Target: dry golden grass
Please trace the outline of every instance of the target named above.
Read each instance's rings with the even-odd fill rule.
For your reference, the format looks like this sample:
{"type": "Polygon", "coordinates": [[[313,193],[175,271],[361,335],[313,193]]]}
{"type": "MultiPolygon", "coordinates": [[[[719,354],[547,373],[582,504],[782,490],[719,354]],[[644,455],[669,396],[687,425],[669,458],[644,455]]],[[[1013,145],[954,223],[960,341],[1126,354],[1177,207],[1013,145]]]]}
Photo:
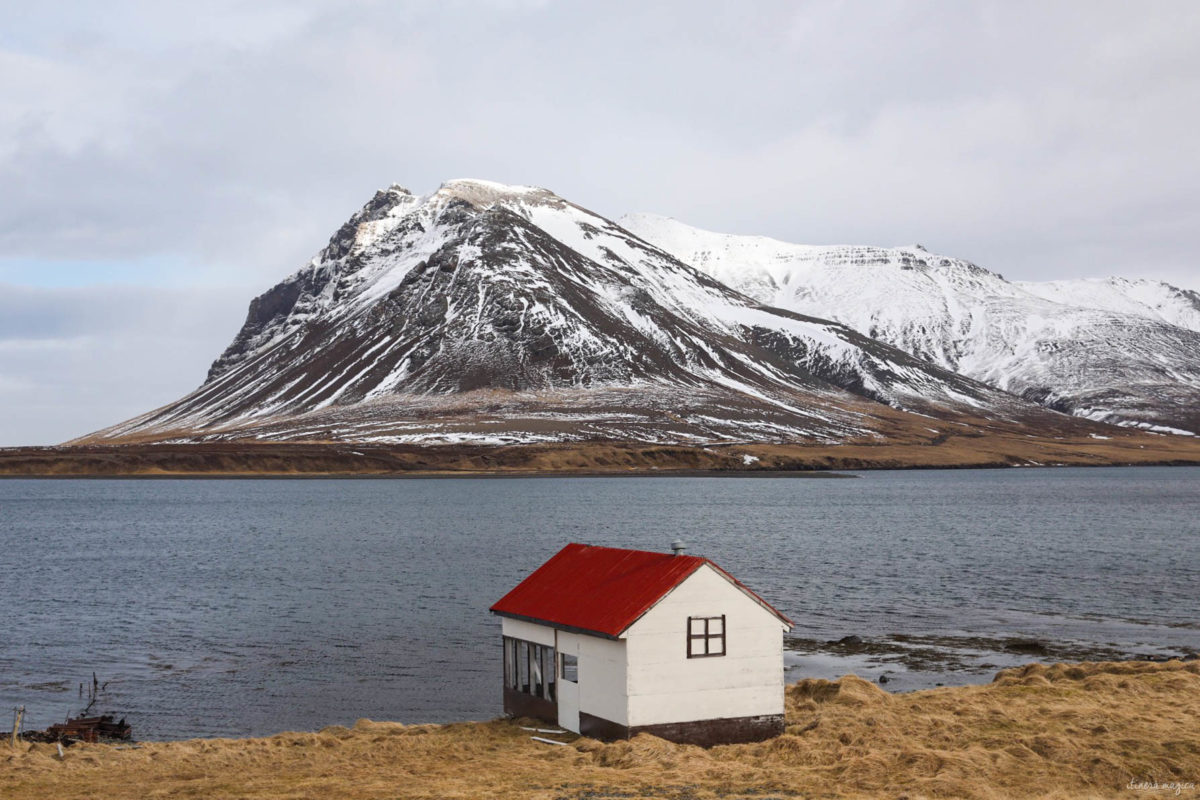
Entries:
{"type": "Polygon", "coordinates": [[[757,798],[823,797],[946,798],[1062,798],[1175,796],[1174,783],[1182,796],[1200,796],[1192,784],[1200,784],[1200,663],[1127,662],[1026,667],[1002,672],[992,684],[891,695],[852,675],[836,681],[806,680],[787,688],[788,732],[768,742],[705,749],[676,745],[646,735],[610,745],[580,737],[567,747],[538,744],[513,721],[436,726],[361,721],[352,728],[332,727],[317,733],[285,733],[262,739],[145,743],[139,750],[118,750],[102,745],[71,747],[60,761],[53,745],[22,745],[15,753],[0,744],[0,798],[424,798],[757,798]],[[1131,789],[1130,780],[1157,781],[1158,789],[1131,789]]]}

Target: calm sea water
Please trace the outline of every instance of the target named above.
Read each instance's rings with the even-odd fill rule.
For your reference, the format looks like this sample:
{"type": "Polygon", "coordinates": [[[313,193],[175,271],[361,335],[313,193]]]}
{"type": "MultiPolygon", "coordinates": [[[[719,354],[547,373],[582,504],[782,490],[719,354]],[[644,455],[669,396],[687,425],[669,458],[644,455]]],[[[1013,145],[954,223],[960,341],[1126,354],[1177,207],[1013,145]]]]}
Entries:
{"type": "MultiPolygon", "coordinates": [[[[918,638],[927,650],[953,649],[955,639],[986,640],[1020,637],[1154,654],[1200,648],[1200,468],[868,472],[853,480],[665,478],[382,480],[0,480],[0,712],[24,704],[30,729],[52,723],[79,709],[78,685],[96,675],[105,686],[97,708],[127,716],[139,738],[254,735],[374,718],[409,722],[488,718],[499,714],[499,624],[486,607],[569,540],[664,551],[677,536],[751,585],[797,622],[796,636],[814,643],[843,636],[918,638]]],[[[789,678],[889,671],[899,688],[987,678],[986,668],[1031,659],[983,648],[974,657],[915,667],[812,651],[789,655],[789,678]]]]}

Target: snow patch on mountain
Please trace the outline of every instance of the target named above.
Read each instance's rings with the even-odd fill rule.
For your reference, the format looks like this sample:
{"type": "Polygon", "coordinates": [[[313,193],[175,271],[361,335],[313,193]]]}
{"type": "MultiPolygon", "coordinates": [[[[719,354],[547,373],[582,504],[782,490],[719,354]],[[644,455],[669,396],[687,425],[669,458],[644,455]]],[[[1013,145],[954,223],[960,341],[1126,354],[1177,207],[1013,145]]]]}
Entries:
{"type": "Polygon", "coordinates": [[[1039,297],[1063,304],[1141,316],[1194,331],[1200,331],[1200,292],[1179,288],[1158,280],[1111,278],[1066,280],[1043,282],[1015,282],[1016,285],[1039,297]]]}
{"type": "Polygon", "coordinates": [[[930,253],[922,247],[817,246],[792,244],[764,237],[711,233],[651,213],[624,216],[619,224],[647,242],[769,306],[834,320],[928,361],[1053,408],[1100,421],[1148,429],[1200,431],[1200,296],[1153,280],[1062,281],[1044,284],[1008,282],[1000,275],[963,260],[930,253]]]}

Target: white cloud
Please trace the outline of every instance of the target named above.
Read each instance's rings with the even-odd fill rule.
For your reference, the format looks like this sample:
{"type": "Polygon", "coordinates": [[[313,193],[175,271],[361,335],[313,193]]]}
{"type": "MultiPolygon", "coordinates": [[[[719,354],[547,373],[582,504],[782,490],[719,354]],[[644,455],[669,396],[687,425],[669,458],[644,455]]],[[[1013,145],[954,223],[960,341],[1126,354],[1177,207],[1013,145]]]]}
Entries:
{"type": "Polygon", "coordinates": [[[246,298],[243,290],[106,287],[37,289],[0,285],[0,406],[0,446],[57,443],[106,426],[174,400],[201,384],[210,363],[233,337],[244,317],[246,298]]]}

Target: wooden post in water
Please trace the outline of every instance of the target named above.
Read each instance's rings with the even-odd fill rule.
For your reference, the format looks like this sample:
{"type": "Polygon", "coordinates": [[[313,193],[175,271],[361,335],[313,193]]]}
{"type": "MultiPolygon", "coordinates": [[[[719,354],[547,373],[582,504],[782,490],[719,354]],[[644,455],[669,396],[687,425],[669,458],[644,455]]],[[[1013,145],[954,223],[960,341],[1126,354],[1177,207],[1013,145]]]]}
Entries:
{"type": "Polygon", "coordinates": [[[25,706],[21,706],[14,709],[14,721],[10,744],[12,748],[16,749],[22,719],[25,711],[25,706]]]}

